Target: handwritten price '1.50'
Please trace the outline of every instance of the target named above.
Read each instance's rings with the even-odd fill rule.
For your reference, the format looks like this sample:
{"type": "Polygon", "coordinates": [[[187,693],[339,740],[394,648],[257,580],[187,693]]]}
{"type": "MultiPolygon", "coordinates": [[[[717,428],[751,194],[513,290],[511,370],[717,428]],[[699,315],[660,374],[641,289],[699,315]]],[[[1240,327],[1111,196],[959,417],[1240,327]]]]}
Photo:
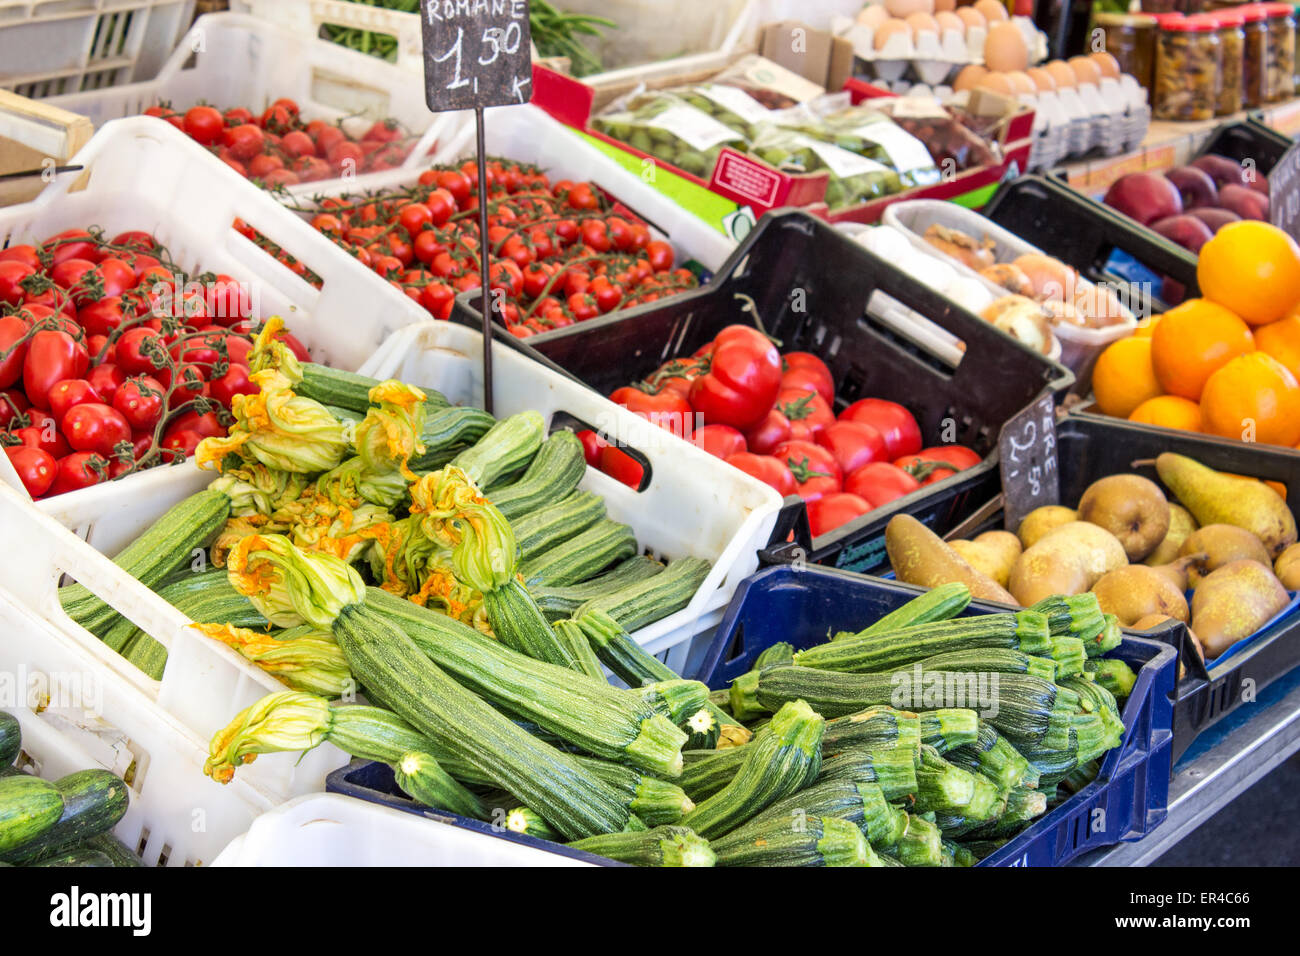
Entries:
{"type": "MultiPolygon", "coordinates": [[[[518,24],[511,22],[506,28],[492,27],[485,28],[481,44],[491,55],[486,60],[482,53],[477,59],[478,65],[487,66],[495,62],[503,52],[508,55],[516,53],[521,46],[522,30],[518,24]]],[[[456,39],[446,53],[434,59],[436,63],[443,63],[455,57],[454,76],[445,88],[451,90],[460,89],[471,85],[476,93],[478,89],[477,77],[470,78],[462,74],[464,31],[463,27],[457,27],[456,39]]]]}

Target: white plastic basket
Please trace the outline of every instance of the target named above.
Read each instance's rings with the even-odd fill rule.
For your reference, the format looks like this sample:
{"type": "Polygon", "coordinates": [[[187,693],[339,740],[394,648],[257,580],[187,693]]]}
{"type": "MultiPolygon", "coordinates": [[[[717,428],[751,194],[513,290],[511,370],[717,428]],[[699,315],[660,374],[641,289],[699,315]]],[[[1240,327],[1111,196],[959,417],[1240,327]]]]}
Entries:
{"type": "Polygon", "coordinates": [[[33,98],[98,89],[150,79],[157,73],[166,57],[193,18],[194,0],[0,0],[0,87],[33,98]]]}
{"type": "MultiPolygon", "coordinates": [[[[15,599],[14,592],[22,583],[8,579],[0,589],[0,618],[6,624],[0,642],[0,671],[18,695],[0,702],[0,707],[20,720],[23,742],[21,762],[40,776],[52,780],[82,769],[101,767],[122,776],[130,785],[130,807],[114,833],[148,865],[193,865],[210,862],[260,814],[296,794],[320,789],[327,773],[348,759],[332,747],[295,767],[292,754],[267,755],[242,768],[231,784],[223,786],[202,775],[208,744],[152,700],[15,599]]],[[[5,507],[7,529],[13,506],[13,493],[0,486],[0,506],[5,507]]],[[[42,550],[39,539],[24,538],[42,550]]]]}
{"type": "MultiPolygon", "coordinates": [[[[274,200],[166,123],[139,117],[109,123],[76,155],[88,178],[84,189],[69,191],[79,176],[61,176],[33,202],[0,210],[0,243],[38,242],[64,229],[99,225],[111,235],[127,229],[145,229],[155,234],[187,273],[221,272],[248,283],[257,316],[281,315],[318,361],[353,371],[398,327],[427,320],[429,314],[274,200]],[[298,277],[231,227],[237,217],[249,223],[325,279],[320,290],[298,277]]],[[[172,504],[210,480],[191,464],[149,470],[118,482],[109,482],[44,500],[38,506],[68,527],[81,529],[99,549],[114,554],[145,526],[137,517],[139,501],[172,504]]],[[[7,458],[0,459],[0,477],[17,482],[7,458]]]]}
{"type": "MultiPolygon", "coordinates": [[[[696,447],[639,418],[577,382],[540,366],[505,344],[493,342],[495,412],[500,417],[530,409],[540,411],[549,421],[563,412],[607,433],[621,436],[650,462],[651,480],[641,493],[590,467],[580,486],[604,497],[609,518],[631,526],[641,547],[654,555],[674,559],[691,555],[709,560],[714,567],[687,607],[634,633],[633,637],[653,654],[674,650],[668,666],[680,667],[689,649],[688,639],[717,624],[738,583],[757,568],[757,550],[767,545],[782,499],[773,489],[747,476],[696,447]]],[[[482,334],[461,325],[434,321],[397,332],[360,371],[376,378],[392,377],[441,390],[452,402],[482,404],[482,334]]]]}
{"type": "MultiPolygon", "coordinates": [[[[593,182],[653,226],[674,248],[680,262],[692,257],[710,270],[718,270],[734,250],[737,243],[713,228],[581,138],[577,133],[531,104],[488,109],[485,114],[487,153],[537,165],[554,180],[564,179],[593,182]]],[[[413,186],[419,177],[419,170],[399,169],[370,176],[365,190],[359,190],[360,180],[353,183],[335,181],[313,191],[314,199],[362,192],[380,192],[413,186]]],[[[428,164],[457,162],[476,155],[473,121],[456,135],[441,143],[428,164]]]]}
{"type": "MultiPolygon", "coordinates": [[[[893,204],[886,209],[882,222],[905,232],[917,247],[931,248],[921,236],[927,227],[937,223],[976,237],[987,237],[993,240],[995,257],[1000,261],[1008,261],[1023,254],[1044,252],[978,213],[952,203],[933,200],[912,200],[893,204]]],[[[1107,345],[1132,334],[1137,320],[1126,307],[1126,320],[1116,325],[1101,329],[1080,328],[1066,324],[1054,325],[1053,331],[1062,344],[1060,362],[1072,370],[1076,377],[1076,390],[1086,394],[1092,369],[1097,358],[1107,345]]],[[[966,274],[977,277],[996,293],[1005,294],[1003,290],[953,258],[944,256],[955,266],[966,274]]],[[[1079,281],[1087,288],[1094,284],[1082,276],[1079,281]]]]}
{"type": "Polygon", "coordinates": [[[464,866],[491,867],[588,866],[586,862],[507,840],[498,839],[441,822],[434,815],[424,818],[337,794],[316,794],[298,798],[259,817],[246,833],[233,840],[212,865],[222,867],[258,866],[369,867],[377,866],[426,867],[464,866]]]}
{"type": "MultiPolygon", "coordinates": [[[[53,97],[53,104],[88,117],[98,126],[111,120],[135,115],[165,99],[180,111],[202,102],[223,109],[242,106],[258,112],[282,96],[296,100],[305,119],[343,120],[345,129],[359,136],[375,120],[392,116],[420,138],[403,164],[408,169],[424,164],[423,158],[440,138],[452,135],[466,120],[461,113],[432,114],[426,106],[423,84],[413,81],[410,73],[388,63],[253,16],[226,13],[203,16],[191,26],[155,79],[115,88],[53,97]]],[[[326,181],[289,187],[290,195],[310,195],[326,181]]],[[[352,177],[353,184],[364,185],[371,173],[352,177]]]]}

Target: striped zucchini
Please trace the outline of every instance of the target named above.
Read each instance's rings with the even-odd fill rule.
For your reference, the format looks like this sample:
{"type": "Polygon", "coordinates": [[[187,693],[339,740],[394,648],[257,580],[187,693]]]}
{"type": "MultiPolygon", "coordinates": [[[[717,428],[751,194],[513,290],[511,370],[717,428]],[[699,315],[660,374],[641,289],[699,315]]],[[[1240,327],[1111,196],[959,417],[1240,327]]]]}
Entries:
{"type": "Polygon", "coordinates": [[[688,605],[712,568],[708,561],[692,557],[684,557],[671,562],[663,572],[590,600],[579,608],[572,616],[579,619],[590,610],[599,609],[610,615],[629,633],[672,614],[688,605]]]}
{"type": "Polygon", "coordinates": [[[937,710],[920,713],[922,743],[932,746],[941,754],[960,746],[974,742],[978,735],[979,719],[974,710],[962,708],[942,708],[937,710]]]}
{"type": "Polygon", "coordinates": [[[886,750],[876,750],[854,747],[823,757],[818,783],[839,780],[874,784],[880,787],[885,797],[890,800],[903,799],[916,792],[917,782],[914,758],[909,750],[898,749],[886,750]]]}
{"type": "Polygon", "coordinates": [[[414,727],[541,813],[560,833],[571,839],[623,830],[630,814],[615,791],[582,769],[572,758],[532,737],[450,677],[424,655],[414,643],[382,615],[361,605],[344,606],[332,628],[353,672],[364,687],[382,687],[385,700],[414,727]]]}
{"type": "MultiPolygon", "coordinates": [[[[301,381],[293,387],[296,394],[313,399],[324,405],[335,405],[360,415],[364,416],[370,407],[369,392],[381,382],[362,375],[314,363],[300,363],[301,381]]],[[[420,387],[426,396],[426,407],[431,410],[438,406],[446,406],[448,402],[444,395],[434,389],[420,387]]]]}
{"type": "Polygon", "coordinates": [[[733,780],[750,753],[752,744],[715,750],[683,750],[683,773],[675,780],[690,798],[698,803],[720,791],[733,780]]]}
{"type": "Polygon", "coordinates": [[[803,701],[787,703],[775,714],[763,739],[746,746],[747,756],[733,779],[721,790],[697,805],[682,821],[702,836],[711,838],[728,832],[778,799],[796,791],[815,780],[820,770],[821,744],[825,721],[803,701]]]}
{"type": "Polygon", "coordinates": [[[951,751],[944,756],[950,762],[971,772],[981,773],[995,783],[1000,789],[1009,790],[1017,786],[1034,786],[1037,782],[1037,772],[1032,771],[1028,761],[990,724],[981,720],[976,740],[951,751]]]}
{"type": "Polygon", "coordinates": [[[753,827],[748,827],[711,841],[719,866],[758,866],[791,867],[817,866],[838,867],[855,866],[862,867],[882,865],[859,827],[850,821],[832,816],[810,817],[805,820],[793,820],[787,817],[775,818],[753,827]]]}
{"type": "Polygon", "coordinates": [[[970,835],[974,838],[988,839],[1012,835],[1018,832],[1029,822],[1047,812],[1048,796],[1042,790],[1026,788],[1014,788],[1008,793],[1005,810],[995,819],[973,830],[970,835]]]}
{"type": "Polygon", "coordinates": [[[590,643],[577,622],[567,619],[550,622],[557,638],[576,663],[579,671],[595,679],[604,680],[604,670],[590,643]]]}
{"type": "Polygon", "coordinates": [[[540,447],[545,435],[545,423],[541,415],[533,410],[513,415],[493,425],[476,444],[456,455],[451,464],[458,466],[467,473],[477,488],[490,492],[493,485],[525,469],[540,447]]]}
{"type": "Polygon", "coordinates": [[[1011,648],[1033,655],[1042,654],[1051,648],[1046,616],[1035,612],[989,614],[971,618],[916,625],[887,633],[826,643],[795,653],[795,663],[803,667],[859,673],[878,672],[912,663],[937,654],[974,648],[1011,648]]]}
{"type": "Polygon", "coordinates": [[[548,621],[576,616],[580,608],[594,600],[655,576],[665,570],[665,565],[646,555],[636,555],[621,562],[605,573],[580,584],[564,587],[539,587],[530,589],[548,621]]]}
{"type": "Polygon", "coordinates": [[[484,819],[488,811],[485,803],[459,783],[444,769],[431,754],[410,750],[392,765],[397,785],[414,800],[422,805],[470,817],[484,819]]]}
{"type": "Polygon", "coordinates": [[[511,832],[533,836],[538,838],[555,842],[562,840],[562,836],[539,814],[527,807],[518,807],[507,810],[504,815],[503,825],[505,829],[511,832]]]}
{"type": "Polygon", "coordinates": [[[1087,658],[1084,642],[1078,638],[1053,636],[1051,639],[1052,645],[1049,655],[1056,665],[1057,679],[1069,678],[1081,675],[1087,658]]]}
{"type": "Polygon", "coordinates": [[[576,762],[593,775],[615,789],[624,797],[630,810],[649,827],[675,823],[694,808],[695,804],[677,784],[659,779],[634,768],[594,758],[575,756],[576,762]]]}
{"type": "Polygon", "coordinates": [[[921,811],[933,811],[964,816],[967,820],[980,821],[992,819],[1005,810],[1005,798],[991,781],[979,774],[974,774],[948,762],[934,748],[923,745],[921,763],[917,769],[918,786],[914,806],[921,811]]]}
{"type": "Polygon", "coordinates": [[[0,767],[9,767],[15,762],[21,749],[21,728],[16,718],[4,711],[0,711],[0,767]]]}
{"type": "Polygon", "coordinates": [[[4,861],[20,865],[30,864],[44,857],[54,855],[91,837],[110,830],[122,819],[128,808],[128,788],[122,780],[108,770],[88,769],[68,775],[53,783],[62,799],[63,809],[58,820],[35,837],[3,855],[4,861]]]}
{"type": "Polygon", "coordinates": [[[872,844],[897,838],[896,830],[897,816],[880,787],[873,783],[845,779],[829,780],[819,779],[816,783],[776,802],[721,839],[729,841],[735,838],[744,839],[754,831],[758,831],[774,823],[797,823],[820,817],[833,817],[851,822],[859,828],[872,844]]]}
{"type": "MultiPolygon", "coordinates": [[[[270,625],[247,598],[237,592],[230,584],[227,570],[220,568],[212,568],[201,572],[183,571],[157,590],[158,595],[194,621],[255,629],[266,629],[270,625]]],[[[122,617],[105,632],[104,643],[121,653],[131,639],[141,632],[134,624],[122,617]]]]}
{"type": "Polygon", "coordinates": [[[1122,629],[1116,616],[1108,613],[1103,615],[1104,627],[1102,631],[1096,638],[1085,641],[1085,650],[1088,657],[1099,657],[1121,645],[1123,638],[1122,629]]]}
{"type": "Polygon", "coordinates": [[[484,608],[495,635],[502,644],[529,657],[580,672],[581,666],[572,653],[558,637],[527,589],[515,578],[496,589],[484,593],[484,608]]]}
{"type": "Polygon", "coordinates": [[[634,555],[637,551],[636,536],[632,529],[624,524],[605,519],[591,526],[576,536],[522,564],[519,571],[528,587],[559,587],[579,583],[596,575],[612,564],[634,555]]]}
{"type": "Polygon", "coordinates": [[[1048,615],[1050,633],[1054,636],[1064,636],[1080,638],[1086,642],[1095,638],[1103,631],[1105,624],[1096,595],[1090,592],[1071,596],[1057,595],[1048,597],[1033,605],[1028,609],[1048,615]]]}
{"type": "MultiPolygon", "coordinates": [[[[230,513],[230,498],[221,491],[207,489],[190,496],[169,509],[112,559],[114,563],[150,588],[156,587],[181,566],[193,560],[196,551],[206,547],[224,525],[230,513]]],[[[97,636],[102,636],[118,619],[118,613],[78,583],[59,588],[60,603],[71,618],[97,636]]]]}
{"type": "Polygon", "coordinates": [[[40,867],[104,868],[111,868],[115,866],[113,860],[103,852],[85,847],[77,847],[63,851],[40,862],[29,865],[40,867]]]}
{"type": "Polygon", "coordinates": [[[919,758],[920,738],[920,721],[917,714],[884,706],[868,708],[842,717],[828,720],[823,741],[823,753],[832,754],[847,748],[883,749],[902,749],[919,758]]]}
{"type": "Polygon", "coordinates": [[[757,699],[758,675],[764,667],[780,664],[792,664],[794,659],[794,647],[787,642],[778,642],[761,651],[750,670],[732,682],[729,700],[731,712],[738,720],[747,721],[769,712],[757,699]]]}
{"type": "Polygon", "coordinates": [[[840,632],[832,637],[832,641],[862,638],[895,631],[903,628],[953,619],[970,604],[971,596],[969,589],[959,582],[951,582],[932,589],[886,615],[862,631],[854,632],[840,632]]]}
{"type": "Polygon", "coordinates": [[[111,833],[105,832],[89,839],[84,843],[87,849],[99,851],[105,855],[111,860],[114,867],[123,868],[143,867],[144,865],[139,856],[132,852],[119,840],[111,833]]]}
{"type": "Polygon", "coordinates": [[[916,866],[935,867],[943,865],[942,833],[936,824],[919,815],[908,813],[906,826],[898,841],[890,851],[904,866],[916,866]]]}
{"type": "Polygon", "coordinates": [[[650,830],[609,834],[590,837],[568,844],[573,848],[632,865],[658,867],[710,867],[715,865],[715,857],[709,841],[699,836],[687,826],[660,826],[650,830]]]}
{"type": "Polygon", "coordinates": [[[965,672],[981,673],[988,672],[1029,674],[1048,681],[1054,681],[1057,675],[1055,662],[1049,658],[1031,656],[1016,650],[1004,648],[977,648],[975,649],[951,651],[926,658],[918,662],[924,671],[965,672]]]}
{"type": "Polygon", "coordinates": [[[551,434],[543,443],[522,477],[516,482],[493,491],[489,499],[506,518],[512,521],[532,513],[547,504],[561,500],[574,491],[585,473],[586,465],[582,443],[572,431],[561,430],[551,434]]]}
{"type": "Polygon", "coordinates": [[[0,858],[6,858],[37,840],[59,820],[64,810],[64,799],[59,789],[52,783],[23,773],[0,778],[0,858]]]}
{"type": "Polygon", "coordinates": [[[452,461],[458,454],[484,437],[496,422],[495,418],[485,411],[469,406],[449,406],[441,408],[427,408],[419,439],[426,449],[409,460],[408,466],[413,472],[424,473],[438,469],[452,461]]]}
{"type": "Polygon", "coordinates": [[[162,680],[168,656],[166,647],[148,634],[138,630],[120,652],[123,658],[153,680],[162,680]]]}
{"type": "Polygon", "coordinates": [[[978,861],[970,849],[958,843],[944,840],[943,847],[945,858],[952,858],[952,865],[956,867],[970,867],[975,865],[978,861]]]}
{"type": "MultiPolygon", "coordinates": [[[[520,561],[524,562],[556,546],[584,530],[607,515],[604,499],[591,491],[577,491],[558,501],[520,516],[510,523],[519,549],[520,561]]],[[[656,563],[657,570],[663,568],[656,563]]]]}
{"type": "MultiPolygon", "coordinates": [[[[676,776],[682,769],[681,747],[688,737],[670,720],[657,712],[654,691],[620,690],[602,680],[513,651],[456,620],[405,601],[373,587],[367,592],[366,609],[403,631],[431,661],[454,676],[464,686],[490,702],[530,721],[588,752],[609,759],[626,760],[652,771],[676,776]]],[[[702,684],[688,682],[698,689],[693,699],[704,700],[708,691],[702,684]]]]}
{"type": "Polygon", "coordinates": [[[1127,698],[1136,683],[1137,675],[1124,661],[1116,659],[1098,659],[1090,658],[1085,664],[1085,673],[1090,675],[1098,685],[1104,687],[1118,700],[1127,698]]]}

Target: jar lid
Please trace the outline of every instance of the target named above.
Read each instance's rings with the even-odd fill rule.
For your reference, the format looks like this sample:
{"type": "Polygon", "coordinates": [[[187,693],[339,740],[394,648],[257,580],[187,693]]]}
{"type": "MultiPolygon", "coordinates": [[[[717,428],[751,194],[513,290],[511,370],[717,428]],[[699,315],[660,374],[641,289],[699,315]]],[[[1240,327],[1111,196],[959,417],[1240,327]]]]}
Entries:
{"type": "Polygon", "coordinates": [[[1161,20],[1160,25],[1161,30],[1173,32],[1213,32],[1219,28],[1220,24],[1212,17],[1204,14],[1189,16],[1181,16],[1177,19],[1161,20]]]}
{"type": "Polygon", "coordinates": [[[1240,7],[1237,12],[1242,16],[1245,22],[1250,23],[1262,21],[1269,18],[1269,13],[1265,8],[1266,4],[1250,4],[1240,7]]]}
{"type": "Polygon", "coordinates": [[[1245,21],[1245,17],[1240,10],[1230,9],[1220,9],[1204,15],[1212,17],[1217,21],[1220,28],[1225,28],[1238,27],[1243,25],[1245,21]]]}
{"type": "Polygon", "coordinates": [[[1260,4],[1263,8],[1269,18],[1283,16],[1289,17],[1294,16],[1294,9],[1291,4],[1279,2],[1268,2],[1260,4]]]}
{"type": "Polygon", "coordinates": [[[1155,26],[1157,22],[1157,15],[1137,13],[1139,14],[1104,12],[1095,13],[1095,20],[1098,25],[1105,26],[1127,26],[1141,28],[1155,26]]]}

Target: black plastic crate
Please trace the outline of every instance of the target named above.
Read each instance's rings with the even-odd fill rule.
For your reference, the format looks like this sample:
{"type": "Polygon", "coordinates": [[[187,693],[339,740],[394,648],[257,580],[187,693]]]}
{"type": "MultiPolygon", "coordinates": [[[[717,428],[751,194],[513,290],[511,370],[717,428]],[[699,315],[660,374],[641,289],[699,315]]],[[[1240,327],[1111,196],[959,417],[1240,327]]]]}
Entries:
{"type": "MultiPolygon", "coordinates": [[[[1286,485],[1288,505],[1300,519],[1300,456],[1273,446],[1254,445],[1150,427],[1121,420],[1071,414],[1057,423],[1060,502],[1073,507],[1091,482],[1111,474],[1135,472],[1160,483],[1153,464],[1134,468],[1133,462],[1150,460],[1165,451],[1188,456],[1214,469],[1276,481],[1286,485]]],[[[1293,613],[1265,628],[1248,646],[1208,669],[1189,643],[1186,627],[1179,623],[1152,633],[1153,637],[1177,647],[1186,671],[1176,690],[1173,757],[1176,762],[1198,735],[1243,704],[1244,691],[1258,692],[1300,664],[1300,614],[1293,613]]],[[[1003,514],[999,510],[972,533],[1002,527],[1003,514]]]]}
{"type": "MultiPolygon", "coordinates": [[[[1151,310],[1162,311],[1165,307],[1164,278],[1172,281],[1182,298],[1171,298],[1171,302],[1199,295],[1196,256],[1125,215],[1081,193],[1059,179],[1034,174],[1023,176],[1002,186],[981,212],[988,218],[1079,271],[1088,278],[1111,285],[1150,283],[1151,310]]],[[[1135,313],[1143,312],[1145,299],[1131,294],[1126,302],[1135,313]]]]}
{"type": "Polygon", "coordinates": [[[1252,161],[1260,174],[1267,175],[1295,141],[1253,117],[1243,120],[1226,123],[1216,128],[1204,146],[1198,151],[1198,156],[1214,154],[1224,156],[1239,162],[1252,161]]]}
{"type": "MultiPolygon", "coordinates": [[[[606,395],[647,375],[670,358],[692,354],[730,324],[757,325],[779,342],[782,349],[814,352],[828,364],[836,383],[837,410],[867,395],[899,402],[916,417],[927,445],[958,442],[986,456],[981,464],[903,497],[809,543],[813,559],[865,571],[881,562],[884,526],[891,515],[904,510],[934,524],[956,523],[998,491],[996,448],[1001,425],[1045,393],[1061,396],[1074,383],[1072,374],[871,253],[823,221],[803,212],[786,210],[766,215],[708,286],[667,300],[512,343],[524,352],[606,395]],[[866,314],[868,300],[878,292],[921,314],[965,343],[963,358],[955,368],[894,327],[866,314]]],[[[803,506],[793,498],[775,541],[783,541],[803,506]]],[[[480,321],[465,298],[457,306],[466,322],[480,321]]]]}

